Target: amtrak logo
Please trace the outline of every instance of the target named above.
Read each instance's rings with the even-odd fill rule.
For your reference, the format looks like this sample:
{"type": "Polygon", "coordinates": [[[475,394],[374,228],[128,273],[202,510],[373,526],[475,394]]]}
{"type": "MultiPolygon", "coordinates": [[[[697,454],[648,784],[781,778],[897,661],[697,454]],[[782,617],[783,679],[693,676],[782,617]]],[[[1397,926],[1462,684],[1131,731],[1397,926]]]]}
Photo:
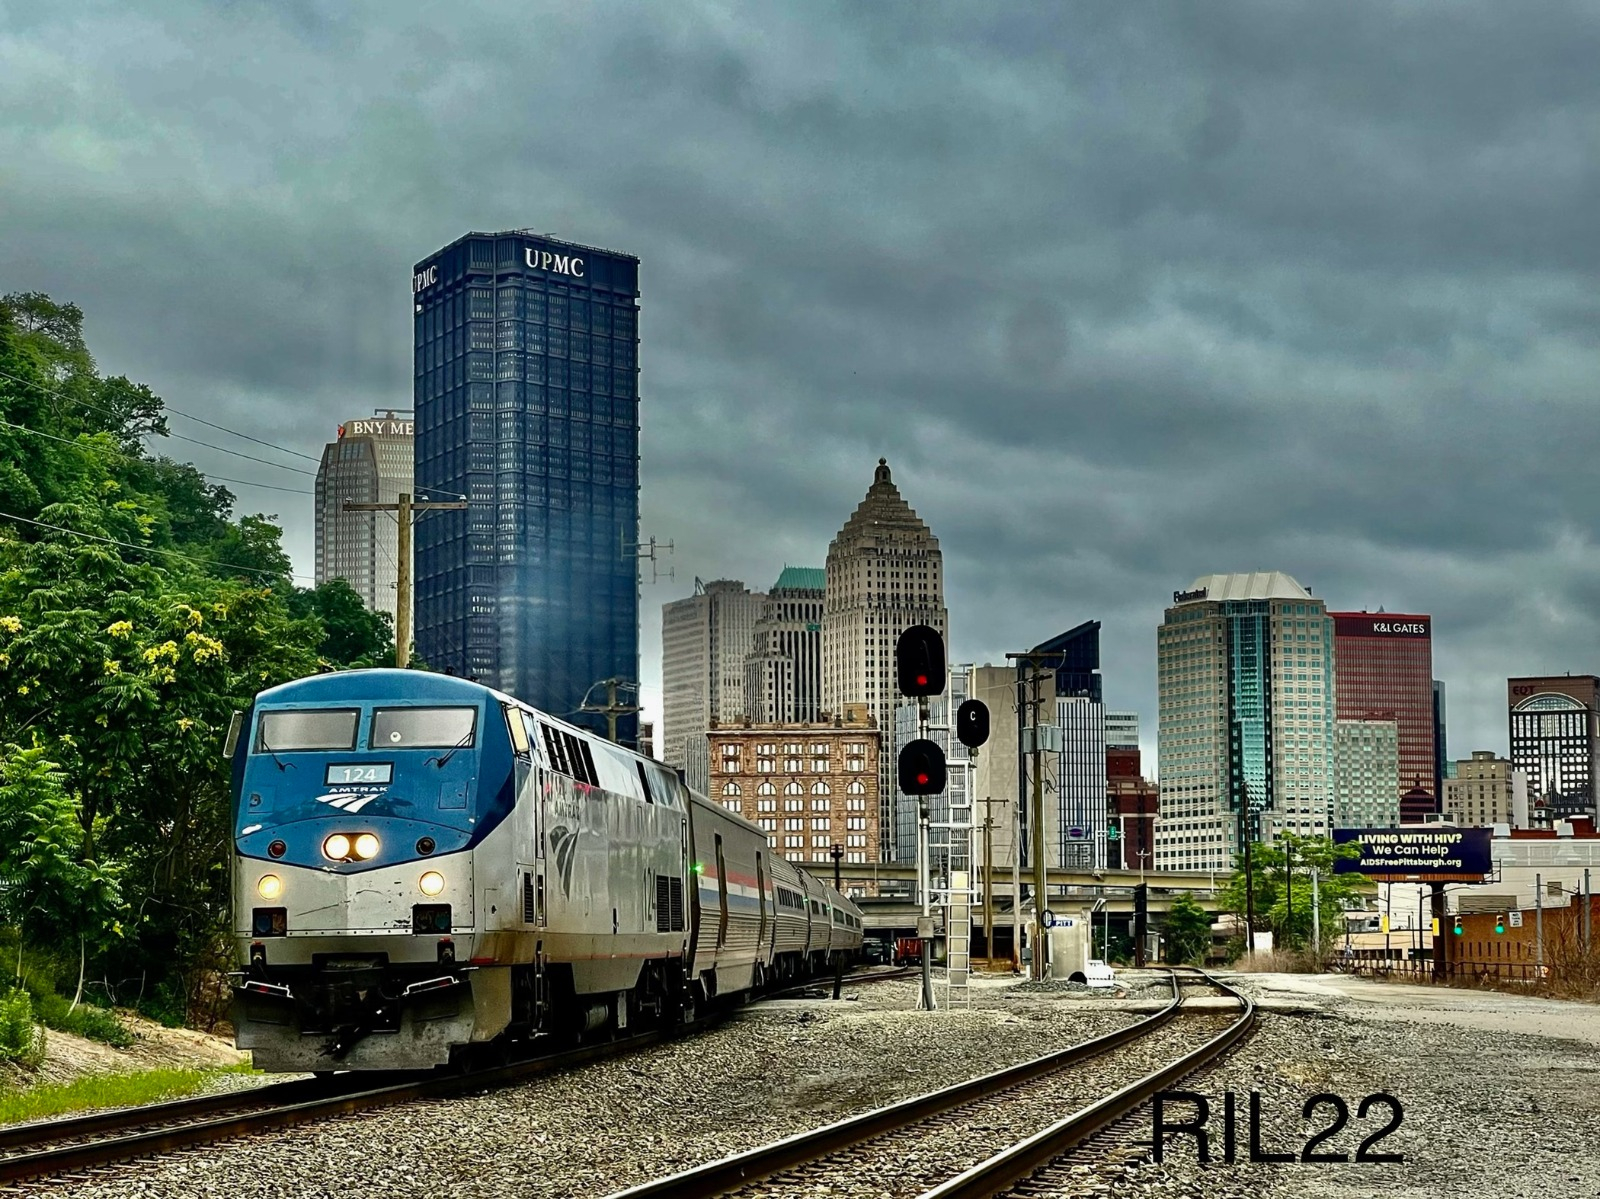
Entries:
{"type": "Polygon", "coordinates": [[[576,830],[570,829],[563,825],[551,829],[549,834],[552,850],[556,860],[557,872],[561,880],[564,897],[570,898],[570,886],[579,834],[576,830]]]}
{"type": "Polygon", "coordinates": [[[348,813],[358,813],[371,802],[381,796],[382,792],[341,792],[318,796],[316,801],[348,813]]]}

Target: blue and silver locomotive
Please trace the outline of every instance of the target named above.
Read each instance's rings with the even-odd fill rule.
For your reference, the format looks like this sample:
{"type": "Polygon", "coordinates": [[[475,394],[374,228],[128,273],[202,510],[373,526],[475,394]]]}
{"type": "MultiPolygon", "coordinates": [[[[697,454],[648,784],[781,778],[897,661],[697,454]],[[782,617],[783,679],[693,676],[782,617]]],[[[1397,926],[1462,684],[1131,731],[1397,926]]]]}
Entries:
{"type": "Polygon", "coordinates": [[[260,693],[231,736],[234,819],[234,926],[241,970],[235,985],[237,1044],[252,1051],[257,1067],[273,1071],[431,1068],[501,1039],[562,1036],[681,1020],[697,1007],[830,967],[861,949],[861,912],[836,890],[772,853],[761,829],[686,788],[675,771],[474,682],[416,671],[363,670],[313,676],[260,693]]]}

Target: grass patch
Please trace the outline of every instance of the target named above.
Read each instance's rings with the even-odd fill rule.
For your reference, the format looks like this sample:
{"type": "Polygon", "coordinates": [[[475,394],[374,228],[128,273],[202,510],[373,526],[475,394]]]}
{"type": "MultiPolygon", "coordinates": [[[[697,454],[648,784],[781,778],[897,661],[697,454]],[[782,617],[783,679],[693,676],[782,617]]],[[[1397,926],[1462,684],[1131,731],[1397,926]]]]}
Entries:
{"type": "Polygon", "coordinates": [[[25,1090],[0,1092],[0,1124],[29,1122],[84,1110],[133,1106],[186,1097],[200,1091],[210,1078],[218,1074],[252,1072],[247,1062],[211,1070],[163,1068],[131,1073],[89,1075],[67,1083],[47,1084],[25,1090]]]}

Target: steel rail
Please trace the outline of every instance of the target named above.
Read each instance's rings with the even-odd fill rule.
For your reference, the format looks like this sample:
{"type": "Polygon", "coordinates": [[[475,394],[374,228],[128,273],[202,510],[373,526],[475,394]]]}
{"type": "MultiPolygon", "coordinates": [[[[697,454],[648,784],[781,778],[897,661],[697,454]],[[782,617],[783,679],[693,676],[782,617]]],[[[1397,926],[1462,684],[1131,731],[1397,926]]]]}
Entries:
{"type": "MultiPolygon", "coordinates": [[[[454,1077],[418,1076],[397,1072],[341,1073],[334,1077],[297,1079],[221,1093],[92,1112],[83,1115],[0,1127],[0,1151],[26,1150],[0,1157],[0,1183],[91,1165],[237,1136],[258,1128],[278,1127],[428,1095],[447,1094],[454,1077]],[[43,1147],[88,1137],[103,1138],[91,1145],[71,1145],[47,1152],[43,1147]],[[370,1085],[388,1075],[400,1080],[385,1086],[370,1085]],[[106,1134],[140,1129],[123,1138],[106,1139],[106,1134]]],[[[461,1076],[466,1085],[500,1085],[591,1060],[627,1048],[643,1048],[665,1036],[645,1035],[461,1076]]],[[[852,986],[904,977],[909,970],[845,978],[852,986]]],[[[827,985],[831,979],[820,979],[761,996],[774,999],[794,990],[827,985]]],[[[681,1033],[705,1026],[699,1021],[681,1033]]]]}
{"type": "MultiPolygon", "coordinates": [[[[186,1121],[239,1108],[287,1105],[332,1098],[354,1092],[379,1089],[368,1085],[390,1075],[404,1082],[416,1081],[414,1076],[402,1071],[375,1071],[363,1073],[342,1072],[331,1078],[304,1078],[264,1084],[225,1092],[101,1110],[64,1118],[43,1120],[0,1127],[0,1151],[33,1148],[62,1141],[133,1129],[166,1122],[186,1121]]],[[[845,984],[862,985],[909,976],[909,969],[888,973],[845,976],[845,984]]],[[[831,979],[819,979],[770,992],[757,998],[778,998],[793,991],[829,985],[831,979]]]]}
{"type": "MultiPolygon", "coordinates": [[[[883,973],[860,973],[853,975],[844,975],[840,985],[853,986],[865,985],[885,981],[892,981],[911,976],[916,972],[910,968],[897,968],[891,972],[883,973]]],[[[754,997],[758,1000],[781,998],[793,992],[803,990],[832,988],[833,980],[832,975],[823,975],[805,982],[792,984],[775,990],[763,992],[754,997]]]]}
{"type": "Polygon", "coordinates": [[[1239,1019],[1222,1033],[1185,1056],[994,1155],[951,1180],[922,1194],[918,1199],[993,1199],[1025,1180],[1036,1171],[1148,1102],[1154,1095],[1189,1074],[1214,1061],[1253,1030],[1257,1007],[1249,997],[1201,970],[1200,976],[1241,1003],[1243,1011],[1239,1019]]]}
{"type": "Polygon", "coordinates": [[[669,1176],[614,1193],[608,1199],[698,1199],[730,1190],[990,1095],[995,1092],[1048,1075],[1144,1037],[1176,1016],[1182,999],[1177,976],[1169,973],[1173,994],[1168,1006],[1136,1023],[1097,1038],[933,1092],[914,1097],[669,1176]]]}
{"type": "MultiPolygon", "coordinates": [[[[333,1095],[278,1103],[263,1110],[240,1112],[207,1120],[157,1127],[85,1143],[42,1148],[0,1159],[0,1183],[64,1174],[89,1167],[161,1154],[185,1148],[425,1098],[446,1097],[487,1087],[505,1086],[636,1049],[647,1048],[712,1026],[731,1014],[720,1009],[681,1028],[649,1031],[624,1039],[581,1047],[550,1055],[459,1074],[435,1075],[333,1095]]],[[[88,1131],[85,1124],[102,1124],[105,1131],[152,1123],[148,1114],[184,1104],[180,1102],[99,1113],[79,1121],[51,1122],[78,1128],[50,1136],[53,1141],[88,1131]],[[124,1116],[145,1116],[121,1122],[124,1116]]],[[[233,1100],[216,1106],[249,1106],[249,1093],[201,1098],[233,1100]]],[[[321,1080],[294,1080],[281,1086],[288,1087],[321,1080]]],[[[277,1085],[259,1089],[279,1093],[277,1085]]],[[[353,1076],[363,1083],[371,1078],[353,1076]]],[[[20,1127],[39,1129],[39,1124],[20,1127]]]]}
{"type": "Polygon", "coordinates": [[[154,1123],[208,1115],[234,1108],[278,1102],[289,1103],[321,1097],[338,1085],[333,1079],[307,1078],[263,1084],[231,1091],[125,1107],[111,1108],[63,1118],[43,1120],[0,1127],[0,1150],[23,1149],[77,1137],[101,1134],[154,1123]]]}

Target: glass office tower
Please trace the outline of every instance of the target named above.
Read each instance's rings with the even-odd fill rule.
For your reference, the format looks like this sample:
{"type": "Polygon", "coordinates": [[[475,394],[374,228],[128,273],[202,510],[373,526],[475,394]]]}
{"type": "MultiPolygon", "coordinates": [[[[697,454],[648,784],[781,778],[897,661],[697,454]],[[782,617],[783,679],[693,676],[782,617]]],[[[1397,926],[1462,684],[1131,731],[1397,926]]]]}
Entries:
{"type": "MultiPolygon", "coordinates": [[[[434,499],[467,497],[469,509],[424,514],[416,527],[416,646],[426,664],[498,687],[541,709],[604,729],[603,718],[572,716],[594,685],[610,678],[638,681],[638,519],[637,258],[516,231],[468,234],[417,264],[413,275],[417,491],[434,499]]],[[[636,718],[619,721],[619,741],[634,743],[636,718]]],[[[595,688],[592,701],[605,702],[605,688],[595,688]]]]}

